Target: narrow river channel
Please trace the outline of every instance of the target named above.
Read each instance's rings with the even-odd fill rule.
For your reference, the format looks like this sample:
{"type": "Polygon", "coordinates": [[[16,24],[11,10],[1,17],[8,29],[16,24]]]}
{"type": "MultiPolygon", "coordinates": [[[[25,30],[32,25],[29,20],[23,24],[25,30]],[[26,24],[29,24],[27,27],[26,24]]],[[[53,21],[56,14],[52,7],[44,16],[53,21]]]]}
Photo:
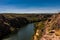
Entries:
{"type": "Polygon", "coordinates": [[[9,38],[3,40],[31,40],[32,36],[34,33],[34,24],[28,24],[27,26],[20,29],[18,33],[13,36],[9,37],[9,38]]]}

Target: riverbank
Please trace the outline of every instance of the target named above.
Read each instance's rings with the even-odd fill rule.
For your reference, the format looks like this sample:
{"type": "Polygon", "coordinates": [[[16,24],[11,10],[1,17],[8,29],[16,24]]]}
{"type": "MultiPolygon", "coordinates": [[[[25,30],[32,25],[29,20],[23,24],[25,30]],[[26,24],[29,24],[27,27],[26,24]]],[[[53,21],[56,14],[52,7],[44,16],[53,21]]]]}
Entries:
{"type": "Polygon", "coordinates": [[[29,24],[24,27],[19,29],[19,30],[15,35],[11,35],[10,37],[3,39],[6,40],[31,40],[33,33],[34,35],[34,29],[33,31],[34,27],[34,24],[32,23],[30,24],[29,24]]]}
{"type": "MultiPolygon", "coordinates": [[[[1,37],[1,39],[5,38],[7,35],[13,34],[13,33],[17,33],[19,29],[25,27],[27,24],[29,24],[29,23],[35,23],[34,25],[35,25],[35,29],[34,30],[35,30],[34,36],[33,39],[37,40],[40,39],[43,34],[45,34],[45,30],[49,30],[51,28],[47,26],[50,26],[54,24],[55,25],[54,23],[55,23],[54,20],[56,20],[56,18],[58,16],[60,17],[59,14],[0,14],[0,30],[1,30],[0,36],[1,35],[0,37],[1,37]],[[52,20],[53,23],[50,23],[50,22],[52,20]],[[55,15],[55,16],[54,15],[55,15]],[[47,24],[46,24],[47,23],[47,24]],[[50,23],[50,24],[49,23],[50,23]],[[47,28],[46,28],[47,27],[47,28]],[[5,33],[5,34],[4,34],[5,33]]],[[[56,32],[56,34],[59,32],[56,32]]],[[[59,23],[58,24],[59,24],[59,23]]],[[[53,27],[54,28],[54,27],[53,27]]],[[[46,31],[47,32],[47,31],[46,31]]]]}
{"type": "Polygon", "coordinates": [[[33,40],[60,40],[60,33],[59,35],[60,31],[60,14],[55,14],[53,15],[46,20],[44,21],[39,22],[35,24],[35,32],[33,38],[33,40]]]}
{"type": "Polygon", "coordinates": [[[27,24],[37,22],[41,20],[37,17],[39,16],[33,15],[23,15],[19,14],[21,15],[17,14],[0,14],[0,31],[1,29],[0,36],[0,40],[2,40],[2,39],[7,37],[11,34],[17,33],[19,29],[26,26],[27,24]]]}

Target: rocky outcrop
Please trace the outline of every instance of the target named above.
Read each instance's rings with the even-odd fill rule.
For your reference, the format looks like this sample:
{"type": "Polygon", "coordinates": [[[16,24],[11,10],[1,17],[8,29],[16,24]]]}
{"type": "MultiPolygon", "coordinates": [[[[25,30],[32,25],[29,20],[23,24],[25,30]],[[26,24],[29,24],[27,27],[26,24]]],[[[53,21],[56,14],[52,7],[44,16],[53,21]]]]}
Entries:
{"type": "Polygon", "coordinates": [[[21,29],[19,28],[23,27],[29,23],[27,19],[23,17],[17,17],[12,19],[6,18],[2,15],[0,15],[0,40],[2,40],[4,38],[8,37],[10,34],[15,33],[19,30],[17,29],[21,29]]]}
{"type": "MultiPolygon", "coordinates": [[[[1,40],[6,37],[10,35],[10,34],[17,33],[18,30],[23,27],[29,23],[36,23],[35,26],[35,33],[33,37],[33,40],[40,40],[41,36],[42,38],[43,36],[46,32],[46,30],[50,29],[52,27],[51,25],[56,25],[54,23],[56,22],[54,20],[58,19],[58,16],[60,17],[59,15],[55,14],[57,15],[53,14],[40,14],[36,15],[38,14],[33,15],[35,14],[31,15],[27,15],[29,16],[25,15],[24,16],[22,15],[23,16],[19,15],[21,16],[17,15],[17,16],[13,14],[14,15],[9,14],[9,15],[4,14],[0,14],[0,40],[1,40]],[[51,22],[53,23],[51,24],[50,22],[51,22]],[[51,26],[51,27],[47,27],[50,26],[51,26]],[[51,21],[51,20],[52,20],[53,21],[51,21]]],[[[58,26],[60,23],[57,23],[58,26]]],[[[53,28],[54,30],[54,27],[53,28]]],[[[57,30],[56,29],[56,31],[57,31],[57,30]]],[[[57,32],[56,33],[57,35],[57,32]]],[[[60,18],[59,18],[59,19],[60,19],[60,18]]]]}
{"type": "Polygon", "coordinates": [[[1,40],[6,37],[10,35],[10,34],[17,33],[18,30],[23,27],[29,23],[39,22],[42,17],[39,18],[38,16],[41,16],[39,15],[37,16],[33,14],[34,15],[30,14],[32,15],[26,15],[28,14],[24,15],[20,14],[22,15],[18,14],[20,15],[16,14],[0,14],[0,40],[1,40]]]}
{"type": "MultiPolygon", "coordinates": [[[[60,14],[53,14],[53,15],[49,17],[45,20],[37,23],[34,25],[36,25],[35,28],[35,32],[33,38],[33,40],[60,40],[60,14]],[[42,26],[42,24],[43,24],[43,25],[42,26]]],[[[46,17],[45,16],[45,18],[46,18],[46,17]]]]}

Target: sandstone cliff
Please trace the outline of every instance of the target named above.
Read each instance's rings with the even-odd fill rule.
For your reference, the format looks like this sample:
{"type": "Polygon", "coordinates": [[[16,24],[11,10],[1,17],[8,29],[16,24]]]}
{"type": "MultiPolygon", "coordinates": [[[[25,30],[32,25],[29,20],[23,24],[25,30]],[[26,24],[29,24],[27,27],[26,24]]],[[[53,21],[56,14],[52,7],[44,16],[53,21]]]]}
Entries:
{"type": "Polygon", "coordinates": [[[33,40],[60,40],[60,14],[52,14],[52,16],[48,17],[49,18],[45,17],[46,19],[46,20],[36,23],[35,24],[35,32],[33,38],[33,40]]]}

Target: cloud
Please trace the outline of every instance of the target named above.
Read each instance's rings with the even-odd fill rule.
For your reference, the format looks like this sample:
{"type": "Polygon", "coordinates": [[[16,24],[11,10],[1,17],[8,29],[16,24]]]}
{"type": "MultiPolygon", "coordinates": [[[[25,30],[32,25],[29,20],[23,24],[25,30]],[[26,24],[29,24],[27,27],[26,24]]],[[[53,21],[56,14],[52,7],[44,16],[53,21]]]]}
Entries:
{"type": "Polygon", "coordinates": [[[12,6],[14,7],[10,6],[1,6],[0,9],[0,13],[56,13],[60,12],[60,8],[56,8],[44,7],[37,7],[25,8],[19,8],[12,6]]]}

